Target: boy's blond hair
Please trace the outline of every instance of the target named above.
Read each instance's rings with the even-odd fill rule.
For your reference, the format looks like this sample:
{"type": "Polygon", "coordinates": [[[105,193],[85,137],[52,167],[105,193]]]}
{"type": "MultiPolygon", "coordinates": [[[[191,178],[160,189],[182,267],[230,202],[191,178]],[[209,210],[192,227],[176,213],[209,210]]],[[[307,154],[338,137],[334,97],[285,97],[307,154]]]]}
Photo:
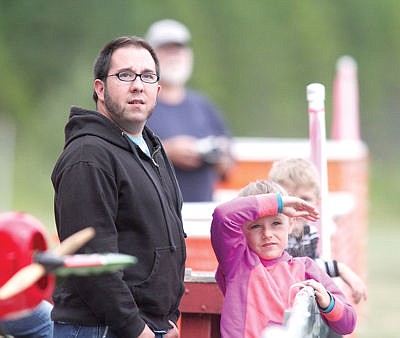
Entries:
{"type": "Polygon", "coordinates": [[[319,173],[313,163],[303,158],[286,158],[273,163],[268,176],[269,180],[276,182],[282,186],[288,191],[294,191],[300,187],[306,187],[306,188],[314,191],[316,199],[320,200],[321,195],[320,188],[319,173]]]}

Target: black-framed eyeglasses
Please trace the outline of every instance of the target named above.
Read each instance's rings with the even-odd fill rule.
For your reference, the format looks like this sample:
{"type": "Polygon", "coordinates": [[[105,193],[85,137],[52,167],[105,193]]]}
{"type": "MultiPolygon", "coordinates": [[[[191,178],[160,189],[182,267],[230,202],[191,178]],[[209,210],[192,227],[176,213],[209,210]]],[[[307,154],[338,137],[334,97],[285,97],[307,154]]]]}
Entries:
{"type": "Polygon", "coordinates": [[[142,82],[152,84],[156,83],[159,79],[159,75],[149,72],[144,73],[140,74],[127,70],[114,74],[111,74],[106,77],[115,76],[121,81],[126,82],[131,82],[135,81],[135,80],[138,76],[142,82]]]}

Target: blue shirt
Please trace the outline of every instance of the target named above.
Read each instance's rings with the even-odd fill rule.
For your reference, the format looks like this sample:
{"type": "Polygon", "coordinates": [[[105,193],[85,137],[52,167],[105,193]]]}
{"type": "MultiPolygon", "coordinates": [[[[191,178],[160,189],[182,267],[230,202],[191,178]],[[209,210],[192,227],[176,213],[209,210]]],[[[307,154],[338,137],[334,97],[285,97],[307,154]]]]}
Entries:
{"type": "MultiPolygon", "coordinates": [[[[178,135],[189,135],[198,138],[204,138],[208,136],[231,136],[220,113],[210,101],[210,100],[200,93],[192,90],[188,90],[184,99],[179,105],[169,105],[159,101],[156,106],[152,115],[148,121],[148,125],[161,140],[165,140],[178,135]]],[[[206,164],[199,168],[192,170],[183,170],[175,167],[177,179],[185,202],[189,202],[212,201],[214,187],[217,177],[214,167],[206,164]]]]}

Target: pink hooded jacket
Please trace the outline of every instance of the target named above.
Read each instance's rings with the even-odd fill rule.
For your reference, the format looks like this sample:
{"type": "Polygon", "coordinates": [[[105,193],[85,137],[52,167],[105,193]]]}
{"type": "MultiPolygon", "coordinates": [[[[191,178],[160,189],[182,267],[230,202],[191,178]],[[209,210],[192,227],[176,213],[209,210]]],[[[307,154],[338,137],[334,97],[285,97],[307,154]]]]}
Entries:
{"type": "Polygon", "coordinates": [[[276,194],[264,194],[237,198],[218,206],[214,211],[211,229],[211,242],[219,263],[216,279],[225,297],[221,317],[221,338],[259,338],[263,330],[271,324],[284,324],[284,311],[292,306],[289,302],[289,292],[291,285],[309,279],[314,279],[324,285],[334,298],[335,304],[332,310],[327,313],[321,312],[322,319],[335,331],[340,334],[349,334],[354,330],[356,322],[356,313],[352,306],[347,303],[344,295],[329,276],[311,259],[307,257],[292,258],[285,250],[281,257],[271,260],[263,260],[249,249],[241,226],[246,222],[253,221],[264,216],[273,215],[278,212],[278,200],[276,194]]]}

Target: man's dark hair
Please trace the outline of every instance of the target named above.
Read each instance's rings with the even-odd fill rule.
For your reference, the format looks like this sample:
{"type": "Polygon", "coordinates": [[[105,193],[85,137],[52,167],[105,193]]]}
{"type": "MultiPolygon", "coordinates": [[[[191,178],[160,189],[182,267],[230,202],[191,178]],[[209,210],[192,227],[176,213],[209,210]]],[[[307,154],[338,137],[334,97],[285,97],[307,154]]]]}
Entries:
{"type": "MultiPolygon", "coordinates": [[[[134,46],[143,48],[149,51],[155,63],[156,73],[158,75],[160,74],[160,70],[159,61],[153,48],[143,39],[136,36],[123,36],[114,39],[108,43],[103,47],[95,61],[94,68],[94,79],[105,80],[109,71],[112,56],[115,50],[127,46],[134,46]]],[[[93,92],[93,98],[96,104],[98,99],[97,94],[94,90],[93,92]]]]}

